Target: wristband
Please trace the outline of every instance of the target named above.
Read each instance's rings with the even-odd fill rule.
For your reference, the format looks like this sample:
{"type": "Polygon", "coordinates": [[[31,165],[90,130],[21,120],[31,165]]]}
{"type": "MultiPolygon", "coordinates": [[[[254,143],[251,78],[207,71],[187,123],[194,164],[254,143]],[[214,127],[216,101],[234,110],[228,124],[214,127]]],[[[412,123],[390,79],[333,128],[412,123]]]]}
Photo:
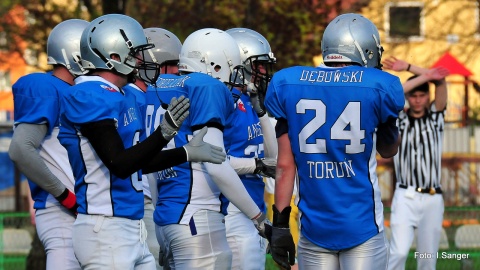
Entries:
{"type": "Polygon", "coordinates": [[[411,65],[412,64],[408,64],[408,66],[406,70],[406,71],[410,71],[411,65]]]}

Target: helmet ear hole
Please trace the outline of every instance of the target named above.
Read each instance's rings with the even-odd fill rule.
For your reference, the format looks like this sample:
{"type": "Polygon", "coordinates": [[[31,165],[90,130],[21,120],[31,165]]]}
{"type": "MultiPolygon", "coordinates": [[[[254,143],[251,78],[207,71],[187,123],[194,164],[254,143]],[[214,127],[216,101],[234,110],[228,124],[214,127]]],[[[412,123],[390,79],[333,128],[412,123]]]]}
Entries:
{"type": "Polygon", "coordinates": [[[221,70],[221,66],[219,65],[215,65],[214,68],[215,71],[218,72],[221,70]]]}

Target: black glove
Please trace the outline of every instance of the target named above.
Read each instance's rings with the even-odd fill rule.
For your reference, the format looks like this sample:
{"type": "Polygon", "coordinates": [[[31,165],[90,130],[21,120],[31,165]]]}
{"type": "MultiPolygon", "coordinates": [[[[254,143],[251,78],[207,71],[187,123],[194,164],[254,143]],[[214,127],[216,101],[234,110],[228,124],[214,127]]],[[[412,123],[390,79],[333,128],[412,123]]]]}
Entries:
{"type": "Polygon", "coordinates": [[[76,197],[74,193],[69,190],[70,189],[65,188],[64,192],[62,192],[62,194],[57,197],[55,197],[61,204],[63,206],[69,210],[75,216],[77,216],[78,213],[77,212],[78,205],[76,202],[76,197]]]}
{"type": "Polygon", "coordinates": [[[254,174],[259,174],[265,177],[270,177],[275,179],[276,175],[276,168],[277,160],[273,158],[260,159],[256,158],[255,160],[256,164],[256,167],[254,171],[254,174]]]}
{"type": "Polygon", "coordinates": [[[273,225],[265,224],[265,232],[267,239],[269,242],[269,249],[272,256],[273,260],[283,268],[289,270],[291,269],[291,265],[295,265],[295,245],[290,231],[289,224],[289,219],[291,210],[290,206],[286,207],[281,213],[276,209],[275,205],[272,206],[273,212],[273,225]]]}

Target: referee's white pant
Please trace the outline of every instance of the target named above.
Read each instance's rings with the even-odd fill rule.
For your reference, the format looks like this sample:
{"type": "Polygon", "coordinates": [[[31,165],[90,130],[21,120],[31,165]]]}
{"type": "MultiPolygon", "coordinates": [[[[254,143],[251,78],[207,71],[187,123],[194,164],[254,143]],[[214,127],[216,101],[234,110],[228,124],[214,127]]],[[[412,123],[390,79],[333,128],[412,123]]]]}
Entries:
{"type": "Polygon", "coordinates": [[[194,214],[189,225],[177,224],[173,224],[162,226],[156,226],[156,233],[160,246],[161,252],[163,252],[164,269],[183,270],[225,270],[230,269],[232,260],[232,254],[227,242],[224,220],[224,214],[215,211],[205,210],[200,210],[194,214]]]}
{"type": "Polygon", "coordinates": [[[36,227],[39,238],[45,249],[47,257],[46,270],[53,270],[62,269],[67,270],[77,270],[81,269],[79,263],[74,254],[72,238],[73,226],[75,219],[72,213],[64,207],[59,205],[52,205],[45,209],[38,209],[35,213],[36,227]]]}
{"type": "Polygon", "coordinates": [[[383,270],[387,268],[388,256],[388,240],[387,240],[384,232],[383,231],[361,244],[352,248],[341,250],[331,250],[320,247],[311,242],[301,234],[298,246],[298,261],[299,269],[306,270],[383,270]]]}
{"type": "Polygon", "coordinates": [[[266,253],[266,240],[258,234],[258,230],[254,226],[253,222],[234,205],[231,202],[227,208],[228,214],[225,218],[225,222],[227,235],[227,240],[231,250],[232,250],[232,270],[260,270],[265,269],[266,253]]]}
{"type": "Polygon", "coordinates": [[[146,242],[147,233],[143,220],[134,220],[118,217],[109,217],[98,215],[90,215],[78,214],[77,218],[74,224],[73,235],[73,243],[75,254],[79,261],[83,269],[89,269],[96,270],[100,269],[119,270],[129,269],[142,270],[150,270],[155,269],[155,261],[153,256],[150,252],[146,242]]]}
{"type": "Polygon", "coordinates": [[[421,254],[424,256],[417,258],[417,269],[422,270],[432,270],[436,269],[437,252],[439,248],[444,210],[444,202],[441,194],[431,195],[427,193],[423,193],[413,192],[413,199],[406,196],[407,189],[397,188],[394,193],[391,209],[392,210],[390,219],[391,229],[389,268],[391,270],[404,269],[409,251],[413,241],[415,228],[417,231],[417,254],[421,254]]]}

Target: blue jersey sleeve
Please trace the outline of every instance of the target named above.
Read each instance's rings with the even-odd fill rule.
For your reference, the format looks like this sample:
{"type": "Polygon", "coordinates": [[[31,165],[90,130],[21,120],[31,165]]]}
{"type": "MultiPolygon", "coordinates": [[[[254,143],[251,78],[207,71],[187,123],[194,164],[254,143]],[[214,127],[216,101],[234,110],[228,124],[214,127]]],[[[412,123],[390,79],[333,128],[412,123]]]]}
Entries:
{"type": "Polygon", "coordinates": [[[405,103],[405,99],[404,95],[403,88],[398,77],[394,77],[391,83],[386,87],[385,91],[381,97],[381,104],[383,105],[381,108],[381,123],[385,123],[389,118],[397,118],[399,113],[404,107],[405,103]]]}
{"type": "Polygon", "coordinates": [[[64,109],[68,119],[75,124],[82,124],[110,119],[117,120],[120,124],[126,119],[116,119],[121,114],[122,104],[124,98],[123,94],[114,90],[105,90],[102,86],[95,82],[86,82],[81,84],[81,87],[74,86],[64,100],[65,104],[64,109]]]}
{"type": "Polygon", "coordinates": [[[189,92],[190,103],[190,119],[192,119],[191,126],[194,127],[200,127],[206,124],[216,124],[223,128],[226,124],[226,117],[233,112],[234,106],[233,99],[229,90],[224,84],[217,80],[214,81],[210,80],[211,81],[198,86],[198,85],[189,92]]]}
{"type": "Polygon", "coordinates": [[[47,124],[48,128],[47,135],[50,135],[54,127],[58,125],[59,121],[60,103],[60,91],[70,86],[69,84],[51,75],[42,73],[32,73],[21,78],[12,86],[12,90],[14,98],[14,110],[15,124],[23,123],[36,124],[47,124]]]}
{"type": "Polygon", "coordinates": [[[284,72],[280,71],[276,73],[275,74],[272,79],[268,86],[268,91],[267,89],[266,97],[264,103],[267,110],[274,118],[282,118],[286,119],[286,114],[282,107],[278,91],[278,89],[277,85],[281,79],[282,75],[283,77],[283,73],[284,72]]]}

